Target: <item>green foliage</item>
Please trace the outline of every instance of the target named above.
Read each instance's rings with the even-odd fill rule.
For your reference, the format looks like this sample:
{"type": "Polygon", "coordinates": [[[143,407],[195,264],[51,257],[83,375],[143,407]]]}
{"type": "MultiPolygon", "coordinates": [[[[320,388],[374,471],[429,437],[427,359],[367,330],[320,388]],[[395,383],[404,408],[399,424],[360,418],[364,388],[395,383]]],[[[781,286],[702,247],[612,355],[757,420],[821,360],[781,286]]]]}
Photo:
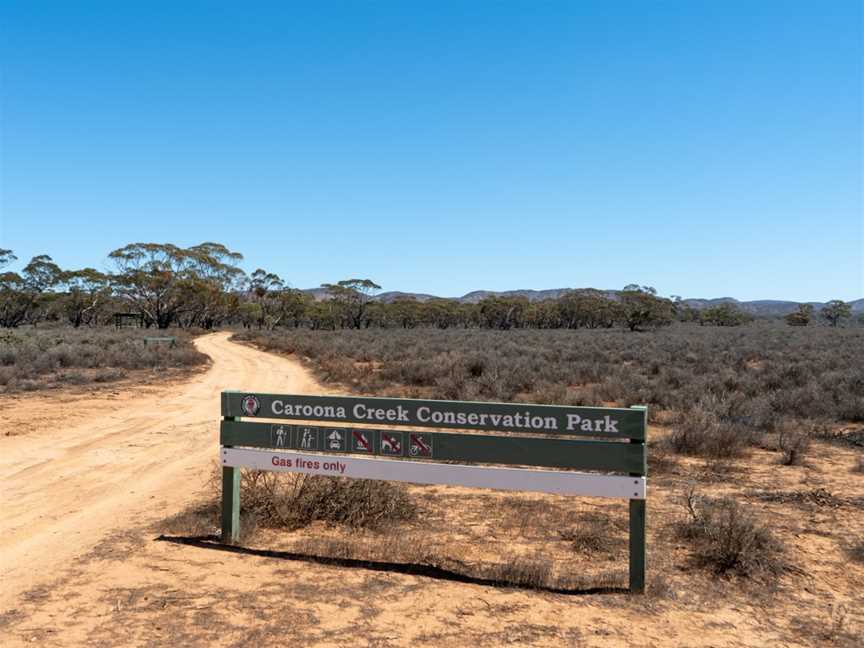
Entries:
{"type": "MultiPolygon", "coordinates": [[[[680,297],[662,298],[654,287],[629,284],[619,291],[584,289],[564,291],[558,298],[533,301],[518,295],[488,295],[475,304],[437,297],[426,300],[403,296],[388,302],[375,298],[381,287],[370,279],[352,278],[323,286],[324,295],[293,289],[278,275],[260,267],[248,276],[237,266],[243,257],[220,243],[206,242],[185,249],[169,243],[132,243],[110,253],[109,258],[114,270],[106,275],[94,269],[62,270],[46,255],[34,257],[22,271],[0,273],[0,327],[14,327],[46,321],[68,321],[74,328],[109,323],[117,312],[140,315],[145,325],[164,328],[169,326],[211,328],[224,324],[239,324],[248,329],[305,328],[316,330],[380,328],[389,329],[433,328],[438,329],[608,329],[618,326],[634,331],[655,330],[677,321],[735,327],[750,322],[753,318],[728,303],[699,311],[684,303],[680,297]]],[[[823,309],[821,315],[834,326],[851,315],[847,304],[835,300],[823,309]]],[[[798,312],[785,318],[790,325],[802,326],[811,320],[812,307],[802,304],[798,312]]],[[[0,267],[16,260],[11,250],[0,249],[0,267]]]]}
{"type": "Polygon", "coordinates": [[[206,242],[189,248],[180,248],[172,244],[134,243],[114,251],[108,255],[118,271],[111,279],[117,294],[145,316],[149,324],[154,324],[162,330],[176,321],[188,326],[195,325],[210,328],[236,304],[226,293],[237,288],[244,274],[235,264],[243,258],[219,243],[206,242]]]}
{"type": "MultiPolygon", "coordinates": [[[[619,314],[618,305],[601,292],[596,290],[583,290],[581,291],[569,291],[559,298],[556,305],[558,326],[571,329],[578,328],[611,328],[615,323],[619,314]]],[[[549,326],[553,329],[557,326],[549,326]]]]}
{"type": "Polygon", "coordinates": [[[840,324],[842,320],[847,319],[851,317],[851,306],[841,300],[832,300],[825,305],[820,311],[820,316],[829,323],[832,327],[836,327],[840,324]]]}
{"type": "Polygon", "coordinates": [[[673,320],[673,305],[670,300],[657,297],[656,290],[652,287],[628,284],[621,293],[619,315],[620,321],[631,331],[641,330],[669,325],[673,320]]]}
{"type": "MultiPolygon", "coordinates": [[[[49,291],[60,283],[63,273],[48,255],[40,255],[32,258],[20,273],[8,272],[0,274],[0,326],[8,328],[16,327],[24,323],[32,323],[41,306],[50,303],[55,298],[49,291]]],[[[0,259],[9,262],[17,258],[8,250],[1,250],[0,259]]]]}
{"type": "Polygon", "coordinates": [[[76,328],[82,325],[91,323],[98,312],[99,307],[110,297],[109,277],[91,268],[87,268],[80,270],[62,272],[61,283],[66,287],[66,293],[62,299],[62,308],[69,322],[76,328]]]}
{"type": "Polygon", "coordinates": [[[529,299],[522,297],[511,297],[489,296],[480,301],[478,306],[482,325],[486,328],[504,330],[521,327],[524,321],[524,317],[529,307],[529,299]]]}
{"type": "Polygon", "coordinates": [[[14,254],[12,250],[0,248],[0,268],[2,268],[18,259],[14,254]]]}
{"type": "Polygon", "coordinates": [[[702,310],[699,314],[700,323],[718,326],[739,326],[751,320],[750,316],[732,304],[727,303],[702,310]]]}
{"type": "Polygon", "coordinates": [[[355,278],[340,281],[336,284],[322,284],[322,288],[326,289],[331,299],[339,312],[343,327],[358,329],[368,325],[366,314],[369,303],[374,293],[382,287],[368,279],[360,279],[355,278]]]}

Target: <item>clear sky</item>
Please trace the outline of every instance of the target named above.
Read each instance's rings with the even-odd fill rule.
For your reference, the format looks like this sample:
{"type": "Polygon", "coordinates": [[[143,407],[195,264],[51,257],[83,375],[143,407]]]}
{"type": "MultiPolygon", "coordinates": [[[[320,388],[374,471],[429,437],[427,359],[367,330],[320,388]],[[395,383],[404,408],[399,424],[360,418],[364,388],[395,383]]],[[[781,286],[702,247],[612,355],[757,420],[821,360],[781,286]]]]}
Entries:
{"type": "Polygon", "coordinates": [[[370,277],[385,288],[453,296],[477,289],[584,287],[619,288],[630,282],[653,285],[664,295],[811,300],[864,298],[864,173],[862,1],[762,0],[442,2],[120,2],[0,1],[0,91],[2,95],[0,243],[23,258],[47,252],[64,267],[105,266],[108,252],[129,242],[152,241],[188,245],[215,239],[244,254],[247,271],[263,266],[303,289],[349,277],[370,277]]]}

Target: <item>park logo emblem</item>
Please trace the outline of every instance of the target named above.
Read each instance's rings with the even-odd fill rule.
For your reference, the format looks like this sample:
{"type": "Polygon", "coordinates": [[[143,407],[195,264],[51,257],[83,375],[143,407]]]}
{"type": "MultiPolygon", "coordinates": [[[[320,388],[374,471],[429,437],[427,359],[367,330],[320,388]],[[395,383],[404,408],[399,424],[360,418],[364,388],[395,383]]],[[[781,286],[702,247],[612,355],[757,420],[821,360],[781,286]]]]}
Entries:
{"type": "Polygon", "coordinates": [[[380,434],[380,451],[382,455],[401,456],[403,453],[403,438],[401,432],[385,432],[383,430],[380,434]]]}
{"type": "Polygon", "coordinates": [[[409,446],[409,455],[415,457],[433,457],[433,435],[425,434],[410,433],[409,437],[410,441],[409,446]]]}
{"type": "Polygon", "coordinates": [[[252,395],[246,395],[241,402],[241,408],[243,413],[248,416],[256,416],[260,409],[260,402],[256,396],[252,395]]]}

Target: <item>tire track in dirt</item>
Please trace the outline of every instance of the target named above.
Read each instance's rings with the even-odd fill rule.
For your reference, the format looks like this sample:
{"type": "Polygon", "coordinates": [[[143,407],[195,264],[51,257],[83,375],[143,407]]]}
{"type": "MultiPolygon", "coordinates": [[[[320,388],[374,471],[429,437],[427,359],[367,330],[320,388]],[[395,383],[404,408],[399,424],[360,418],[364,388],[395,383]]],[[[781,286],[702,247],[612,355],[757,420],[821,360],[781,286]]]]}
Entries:
{"type": "Polygon", "coordinates": [[[194,344],[213,361],[210,369],[187,382],[77,398],[52,398],[51,393],[0,399],[0,488],[2,492],[2,515],[0,521],[0,609],[13,601],[18,594],[51,579],[55,572],[117,530],[141,526],[182,507],[201,490],[218,458],[219,393],[226,389],[317,394],[324,390],[299,363],[228,341],[229,333],[216,333],[198,338],[194,344]],[[37,429],[21,436],[5,436],[35,413],[40,417],[37,429]],[[70,422],[69,408],[84,412],[70,422]]]}

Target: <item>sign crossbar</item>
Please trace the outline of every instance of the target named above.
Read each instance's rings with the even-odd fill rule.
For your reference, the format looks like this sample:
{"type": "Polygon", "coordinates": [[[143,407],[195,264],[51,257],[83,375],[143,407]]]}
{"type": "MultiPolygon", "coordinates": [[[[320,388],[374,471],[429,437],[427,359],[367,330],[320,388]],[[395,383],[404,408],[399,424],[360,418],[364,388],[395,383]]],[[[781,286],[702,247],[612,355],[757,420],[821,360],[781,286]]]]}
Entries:
{"type": "Polygon", "coordinates": [[[457,485],[479,488],[612,498],[645,499],[645,477],[589,474],[569,471],[540,470],[447,464],[406,460],[395,462],[380,458],[365,458],[289,452],[272,452],[242,448],[226,448],[221,449],[222,466],[239,467],[278,472],[288,472],[368,479],[398,481],[418,484],[457,485]]]}

